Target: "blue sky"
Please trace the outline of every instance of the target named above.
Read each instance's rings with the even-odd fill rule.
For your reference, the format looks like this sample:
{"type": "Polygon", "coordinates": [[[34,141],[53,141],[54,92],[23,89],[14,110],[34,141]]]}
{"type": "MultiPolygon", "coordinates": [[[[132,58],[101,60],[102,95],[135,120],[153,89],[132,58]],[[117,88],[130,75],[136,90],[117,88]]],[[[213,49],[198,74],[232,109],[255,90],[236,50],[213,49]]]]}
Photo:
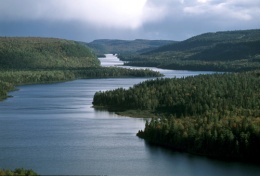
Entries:
{"type": "Polygon", "coordinates": [[[89,42],[95,39],[122,39],[131,40],[139,38],[150,39],[184,40],[195,35],[207,32],[211,32],[231,30],[260,29],[260,0],[0,0],[0,36],[26,36],[49,37],[61,38],[89,42]]]}

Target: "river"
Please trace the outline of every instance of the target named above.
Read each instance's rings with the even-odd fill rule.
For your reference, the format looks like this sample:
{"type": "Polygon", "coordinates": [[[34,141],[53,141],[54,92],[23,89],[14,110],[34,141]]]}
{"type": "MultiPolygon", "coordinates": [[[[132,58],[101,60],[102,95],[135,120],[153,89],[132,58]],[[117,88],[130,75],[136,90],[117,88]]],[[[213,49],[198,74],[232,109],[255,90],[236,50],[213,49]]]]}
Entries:
{"type": "MultiPolygon", "coordinates": [[[[100,90],[109,90],[121,87],[127,88],[132,85],[146,80],[141,78],[118,78],[116,79],[88,79],[71,81],[62,83],[20,86],[19,91],[9,92],[12,97],[0,102],[0,168],[11,169],[21,167],[34,170],[41,175],[176,175],[193,176],[208,175],[214,176],[233,175],[239,176],[250,175],[260,175],[260,168],[258,165],[235,162],[229,162],[214,160],[199,156],[176,152],[147,144],[141,139],[136,136],[137,131],[143,129],[145,120],[136,118],[122,117],[110,112],[96,110],[91,107],[94,93],[100,90]]],[[[207,74],[211,72],[178,71],[155,69],[167,75],[165,77],[180,77],[200,74],[202,73],[207,74]]],[[[112,55],[107,55],[107,58],[101,58],[102,65],[106,66],[122,64],[117,58],[112,55]]]]}

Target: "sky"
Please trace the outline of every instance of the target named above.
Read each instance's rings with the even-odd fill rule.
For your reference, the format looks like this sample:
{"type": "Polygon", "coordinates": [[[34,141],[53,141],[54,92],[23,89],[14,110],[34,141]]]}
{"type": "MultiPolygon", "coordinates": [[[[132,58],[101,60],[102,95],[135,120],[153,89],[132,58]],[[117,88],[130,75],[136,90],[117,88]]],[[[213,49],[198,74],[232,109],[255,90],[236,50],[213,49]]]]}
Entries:
{"type": "Polygon", "coordinates": [[[96,39],[118,39],[127,40],[142,39],[165,40],[172,40],[181,41],[189,38],[193,36],[208,32],[254,29],[260,29],[260,0],[0,0],[0,36],[50,37],[81,41],[90,42],[96,39]]]}

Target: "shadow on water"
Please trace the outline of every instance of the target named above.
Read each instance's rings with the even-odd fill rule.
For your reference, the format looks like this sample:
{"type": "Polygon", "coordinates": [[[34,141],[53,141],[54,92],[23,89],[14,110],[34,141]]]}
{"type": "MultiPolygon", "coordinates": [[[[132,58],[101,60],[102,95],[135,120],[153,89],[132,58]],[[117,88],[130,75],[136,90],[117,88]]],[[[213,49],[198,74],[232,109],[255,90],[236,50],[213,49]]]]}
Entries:
{"type": "Polygon", "coordinates": [[[153,156],[158,159],[163,158],[165,162],[172,164],[172,170],[178,175],[210,175],[212,176],[227,175],[246,176],[244,175],[255,176],[259,176],[260,170],[259,164],[255,163],[250,163],[234,161],[218,160],[220,159],[210,158],[205,156],[201,156],[188,153],[175,151],[171,149],[155,145],[144,141],[145,148],[149,155],[153,156]],[[178,167],[184,167],[186,168],[184,170],[178,167]],[[178,171],[182,171],[179,174],[178,171]]]}
{"type": "Polygon", "coordinates": [[[112,111],[110,111],[106,108],[102,107],[90,107],[94,109],[95,114],[98,114],[96,115],[101,114],[99,115],[104,114],[104,115],[107,114],[114,116],[116,115],[116,113],[112,111]]]}

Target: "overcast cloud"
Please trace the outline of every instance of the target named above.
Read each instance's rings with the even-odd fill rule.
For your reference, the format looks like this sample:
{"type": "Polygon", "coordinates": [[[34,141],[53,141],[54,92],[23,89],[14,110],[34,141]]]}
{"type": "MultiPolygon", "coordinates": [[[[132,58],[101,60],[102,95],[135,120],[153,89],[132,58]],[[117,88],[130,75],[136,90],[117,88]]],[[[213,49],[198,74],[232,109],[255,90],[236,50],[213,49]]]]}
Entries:
{"type": "Polygon", "coordinates": [[[253,29],[260,28],[260,0],[0,0],[0,36],[33,36],[54,37],[85,41],[89,42],[95,39],[107,38],[112,39],[134,39],[138,38],[155,39],[183,40],[192,36],[207,32],[213,32],[227,30],[253,29]]]}

